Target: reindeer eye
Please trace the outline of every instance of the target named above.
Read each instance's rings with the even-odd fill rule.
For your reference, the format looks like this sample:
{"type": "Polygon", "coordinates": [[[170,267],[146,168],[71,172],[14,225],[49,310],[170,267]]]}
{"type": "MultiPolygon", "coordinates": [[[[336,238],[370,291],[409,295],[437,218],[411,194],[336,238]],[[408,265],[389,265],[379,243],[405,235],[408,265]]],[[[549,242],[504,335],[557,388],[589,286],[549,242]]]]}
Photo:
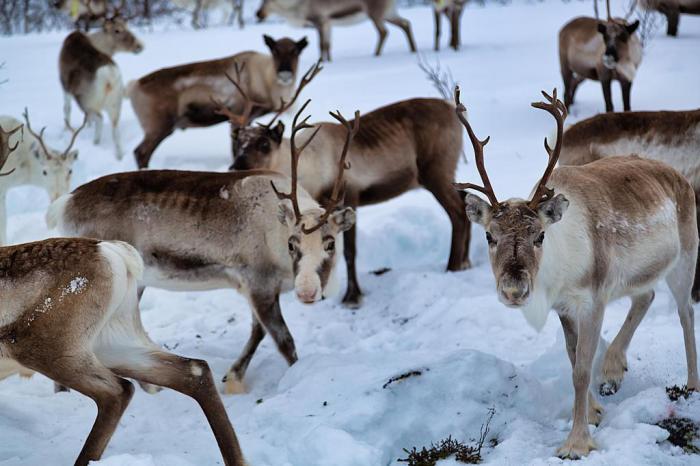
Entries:
{"type": "Polygon", "coordinates": [[[267,152],[270,148],[270,145],[268,141],[266,140],[261,140],[258,145],[259,149],[259,150],[267,152]]]}
{"type": "Polygon", "coordinates": [[[335,250],[335,242],[334,240],[330,240],[325,244],[324,248],[327,253],[333,253],[335,250]]]}
{"type": "Polygon", "coordinates": [[[288,249],[290,253],[294,253],[296,250],[296,246],[295,242],[290,239],[288,242],[288,249]]]}
{"type": "Polygon", "coordinates": [[[47,176],[47,171],[45,170],[43,170],[43,175],[46,176],[47,176]]]}
{"type": "Polygon", "coordinates": [[[534,245],[537,247],[541,247],[544,240],[545,234],[544,232],[541,232],[536,239],[535,238],[534,245]]]}
{"type": "Polygon", "coordinates": [[[486,239],[489,245],[491,246],[495,246],[496,244],[497,243],[489,232],[486,232],[486,239]]]}

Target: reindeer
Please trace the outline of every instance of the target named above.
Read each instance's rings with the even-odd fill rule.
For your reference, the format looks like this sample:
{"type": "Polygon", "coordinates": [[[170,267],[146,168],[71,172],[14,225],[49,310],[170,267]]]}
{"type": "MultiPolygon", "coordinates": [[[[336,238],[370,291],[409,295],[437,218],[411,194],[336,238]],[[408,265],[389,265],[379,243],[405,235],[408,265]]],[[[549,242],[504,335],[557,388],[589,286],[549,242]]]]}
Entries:
{"type": "Polygon", "coordinates": [[[459,50],[461,43],[460,37],[461,17],[463,10],[467,0],[433,0],[432,4],[435,22],[435,33],[434,50],[439,51],[440,47],[441,25],[441,14],[445,15],[449,22],[451,30],[450,45],[455,51],[459,50]]]}
{"type": "MultiPolygon", "coordinates": [[[[226,393],[244,392],[243,378],[254,352],[266,333],[270,334],[282,355],[291,366],[297,359],[294,341],[282,316],[279,301],[279,293],[293,289],[300,301],[310,304],[330,294],[336,260],[336,237],[355,223],[353,208],[337,208],[339,200],[321,208],[297,182],[296,168],[292,168],[292,178],[270,171],[219,173],[172,171],[143,171],[109,175],[86,184],[52,204],[48,214],[48,222],[66,234],[126,240],[135,246],[144,257],[146,270],[140,287],[152,286],[173,290],[198,290],[232,288],[246,296],[251,306],[253,323],[250,338],[242,353],[224,378],[226,393]]],[[[301,153],[310,142],[306,141],[301,146],[291,143],[292,165],[296,167],[301,153]]],[[[293,136],[309,126],[306,119],[297,121],[306,104],[294,118],[293,136]]],[[[345,123],[347,143],[357,131],[357,123],[345,123]]],[[[342,169],[333,192],[337,193],[342,183],[342,169]]],[[[346,145],[340,165],[345,166],[346,145]]],[[[340,114],[334,116],[344,122],[340,114]]]]}
{"type": "Polygon", "coordinates": [[[539,329],[543,326],[551,307],[555,309],[563,327],[567,351],[572,365],[575,396],[572,431],[558,453],[561,458],[581,458],[595,448],[587,423],[599,424],[603,410],[589,390],[592,363],[599,339],[606,303],[621,297],[631,296],[632,304],[628,317],[607,351],[602,369],[604,382],[600,388],[601,394],[614,394],[622,381],[627,365],[625,353],[634,333],[654,298],[654,286],[664,278],[675,298],[684,336],[688,374],[687,388],[699,389],[693,310],[690,302],[694,266],[698,245],[694,191],[682,175],[666,164],[633,156],[611,157],[578,167],[554,167],[561,152],[566,107],[557,97],[555,88],[552,97],[543,92],[547,101],[531,104],[554,115],[557,125],[557,141],[553,149],[544,141],[549,158],[547,167],[530,200],[514,199],[498,202],[484,165],[483,150],[489,139],[480,142],[462,113],[458,88],[455,95],[457,111],[473,145],[476,163],[483,185],[458,184],[457,189],[474,189],[485,195],[489,201],[468,193],[465,199],[467,216],[485,228],[490,260],[500,301],[509,307],[520,308],[529,322],[539,329]]]}
{"type": "MultiPolygon", "coordinates": [[[[562,151],[559,161],[559,165],[582,165],[606,157],[624,154],[636,154],[642,157],[660,161],[668,164],[684,175],[694,189],[697,205],[700,198],[700,165],[696,161],[696,154],[700,153],[700,109],[688,111],[669,111],[635,112],[600,114],[572,125],[564,131],[562,151]]],[[[696,267],[692,296],[695,301],[700,301],[700,255],[696,267]]]]}
{"type": "Polygon", "coordinates": [[[159,70],[129,83],[127,92],[144,133],[144,138],[134,152],[138,168],[147,168],[153,153],[160,143],[177,128],[203,127],[225,122],[227,118],[221,106],[233,111],[240,111],[242,100],[229,78],[237,72],[243,90],[257,103],[252,113],[259,116],[275,110],[281,100],[287,100],[294,87],[300,54],[307,45],[306,36],[297,42],[287,38],[276,40],[264,34],[263,39],[270,50],[271,56],[249,51],[220,59],[187,64],[159,70]]]}
{"type": "Polygon", "coordinates": [[[100,459],[134,392],[133,384],[127,378],[174,389],[196,400],[207,417],[226,465],[245,466],[238,442],[214,383],[209,367],[205,361],[180,357],[163,350],[149,338],[140,321],[137,294],[137,281],[141,278],[143,267],[141,258],[133,247],[120,241],[106,241],[78,238],[58,238],[0,248],[0,290],[4,290],[0,313],[0,365],[25,372],[36,371],[93,399],[98,409],[97,418],[75,463],[82,466],[100,459]]]}
{"type": "Polygon", "coordinates": [[[231,11],[228,22],[232,24],[236,17],[238,18],[238,25],[241,30],[244,26],[243,9],[243,0],[172,0],[173,4],[180,8],[192,10],[192,17],[191,24],[194,29],[199,29],[206,26],[206,12],[210,10],[221,9],[226,5],[230,5],[231,11]]]}
{"type": "Polygon", "coordinates": [[[330,29],[332,24],[351,24],[359,22],[369,17],[378,32],[379,38],[375,50],[375,56],[380,56],[388,31],[383,23],[388,22],[402,29],[406,35],[411,52],[417,52],[411,28],[410,22],[398,14],[395,0],[264,0],[256,13],[259,22],[263,21],[271,14],[278,14],[294,25],[301,26],[313,26],[319,33],[320,54],[321,60],[331,61],[330,48],[330,29]]]}
{"type": "Polygon", "coordinates": [[[117,160],[123,157],[118,125],[123,97],[123,86],[119,69],[111,57],[118,51],[127,51],[139,54],[143,49],[143,45],[128,29],[125,21],[117,16],[104,20],[101,31],[87,35],[76,31],[67,36],[63,43],[59,57],[59,75],[64,94],[64,117],[67,127],[70,128],[71,98],[75,98],[78,105],[85,114],[95,125],[94,144],[100,144],[102,132],[102,112],[106,111],[110,119],[117,160]]]}
{"type": "Polygon", "coordinates": [[[108,14],[109,6],[107,0],[53,0],[53,7],[71,16],[75,24],[76,29],[87,32],[92,25],[99,24],[108,14]]]}
{"type": "Polygon", "coordinates": [[[642,8],[649,11],[658,11],[666,17],[667,21],[667,35],[672,36],[677,36],[680,17],[680,13],[687,14],[692,14],[696,15],[700,14],[700,0],[642,0],[640,3],[642,8]]]}
{"type": "MultiPolygon", "coordinates": [[[[452,224],[452,243],[447,269],[453,272],[470,267],[468,257],[470,226],[463,213],[464,205],[462,199],[451,187],[462,146],[461,127],[451,104],[441,99],[411,99],[392,104],[355,119],[360,122],[360,129],[348,150],[348,161],[354,169],[349,173],[345,186],[345,204],[353,208],[386,201],[420,186],[429,190],[445,210],[452,224]]],[[[283,138],[285,128],[283,122],[275,122],[285,108],[291,105],[303,86],[313,77],[314,73],[311,69],[304,77],[293,99],[281,108],[268,124],[255,127],[249,125],[249,114],[240,115],[232,130],[233,170],[270,169],[284,173],[290,173],[285,160],[293,140],[283,138]]],[[[310,142],[308,153],[299,166],[299,180],[309,194],[323,205],[328,201],[328,195],[338,171],[333,150],[342,143],[344,135],[343,124],[318,123],[318,136],[310,142]]],[[[356,230],[354,226],[344,233],[344,254],[347,268],[348,286],[342,302],[349,307],[359,307],[362,293],[358,283],[355,264],[356,250],[356,230]]],[[[303,131],[299,136],[305,139],[312,133],[303,131]]],[[[234,121],[235,115],[228,115],[234,121]]]]}
{"type": "Polygon", "coordinates": [[[0,155],[0,163],[6,162],[7,170],[0,179],[0,245],[7,244],[6,229],[6,192],[13,187],[23,185],[32,185],[44,188],[53,201],[69,191],[73,165],[78,156],[78,150],[71,150],[78,134],[86,124],[75,130],[68,146],[65,150],[60,151],[49,148],[44,142],[43,137],[44,127],[38,135],[30,128],[28,112],[25,108],[24,116],[25,120],[24,127],[30,132],[27,136],[15,134],[23,125],[17,120],[8,116],[0,116],[0,127],[16,128],[0,137],[0,147],[9,147],[16,152],[8,159],[0,155]]]}
{"type": "Polygon", "coordinates": [[[631,23],[627,21],[632,9],[625,19],[611,17],[608,0],[607,5],[607,21],[598,20],[596,1],[596,18],[578,17],[567,23],[559,32],[559,57],[561,74],[564,84],[564,102],[568,109],[573,105],[575,93],[580,83],[586,79],[596,80],[601,82],[607,112],[612,112],[611,81],[616,80],[620,82],[622,92],[624,111],[630,111],[630,92],[635,75],[642,58],[642,47],[639,38],[635,32],[640,24],[638,20],[631,23]]]}

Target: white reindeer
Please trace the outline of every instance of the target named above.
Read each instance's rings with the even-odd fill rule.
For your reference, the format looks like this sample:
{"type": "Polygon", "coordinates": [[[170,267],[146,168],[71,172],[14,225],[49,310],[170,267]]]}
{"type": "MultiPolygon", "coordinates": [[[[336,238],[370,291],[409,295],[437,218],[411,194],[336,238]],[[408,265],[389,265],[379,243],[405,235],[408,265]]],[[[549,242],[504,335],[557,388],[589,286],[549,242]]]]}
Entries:
{"type": "MultiPolygon", "coordinates": [[[[43,128],[39,135],[30,130],[28,116],[25,109],[26,128],[29,134],[15,133],[9,137],[8,141],[11,147],[16,145],[15,149],[7,159],[3,173],[8,175],[0,177],[0,245],[6,244],[6,194],[9,189],[16,186],[27,185],[37,186],[45,189],[49,195],[52,201],[69,191],[73,165],[78,156],[78,151],[71,149],[80,130],[84,127],[85,122],[81,127],[74,131],[69,145],[63,152],[47,147],[43,140],[43,128]]],[[[9,116],[0,116],[0,127],[5,128],[16,128],[22,125],[21,121],[9,116]]]]}

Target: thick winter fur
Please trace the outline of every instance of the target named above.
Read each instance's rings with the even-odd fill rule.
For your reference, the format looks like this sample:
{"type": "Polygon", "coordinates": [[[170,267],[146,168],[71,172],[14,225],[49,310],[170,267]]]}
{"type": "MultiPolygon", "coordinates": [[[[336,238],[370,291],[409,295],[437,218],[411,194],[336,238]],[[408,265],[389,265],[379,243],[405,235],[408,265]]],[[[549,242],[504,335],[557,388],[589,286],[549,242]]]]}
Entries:
{"type": "Polygon", "coordinates": [[[611,92],[611,80],[619,81],[622,89],[624,110],[630,111],[630,90],[635,76],[642,59],[642,49],[640,40],[635,32],[640,22],[628,23],[619,18],[601,21],[588,17],[578,17],[567,23],[559,32],[559,52],[560,68],[565,90],[565,103],[568,107],[573,104],[576,90],[580,83],[586,79],[596,80],[601,82],[607,112],[613,111],[611,92]]]}
{"type": "MultiPolygon", "coordinates": [[[[411,189],[422,186],[431,191],[448,214],[452,223],[452,244],[447,270],[459,270],[468,267],[469,224],[463,213],[464,206],[460,195],[451,187],[462,147],[462,129],[451,104],[439,99],[411,99],[386,106],[361,116],[359,130],[352,141],[347,156],[351,168],[345,172],[345,204],[354,207],[387,201],[411,189]]],[[[319,132],[304,152],[299,162],[299,183],[322,205],[327,201],[338,171],[338,148],[343,146],[346,134],[343,125],[323,122],[319,132]]],[[[267,168],[286,173],[290,171],[289,159],[290,141],[282,138],[285,126],[280,123],[273,128],[257,127],[241,128],[233,132],[234,162],[232,168],[239,170],[267,168]]],[[[352,307],[360,304],[361,294],[355,270],[355,228],[347,231],[344,238],[345,254],[349,280],[344,302],[352,307]]],[[[299,144],[308,137],[315,129],[308,129],[298,134],[299,144]]]]}
{"type": "Polygon", "coordinates": [[[70,123],[71,105],[71,98],[75,99],[79,107],[95,125],[94,143],[99,145],[102,129],[102,112],[106,111],[110,119],[117,158],[121,159],[123,155],[118,126],[124,92],[121,75],[117,66],[111,57],[116,51],[129,51],[138,54],[144,47],[129,30],[121,19],[105,20],[102,31],[87,35],[77,31],[72,33],[64,40],[59,57],[59,74],[64,93],[64,119],[70,123]]]}
{"type": "Polygon", "coordinates": [[[602,410],[589,390],[592,362],[599,338],[605,307],[610,301],[626,296],[632,297],[632,308],[620,332],[608,349],[604,364],[602,393],[612,393],[618,388],[627,367],[625,353],[633,334],[653,300],[653,288],[659,281],[665,280],[674,296],[683,329],[688,370],[688,387],[698,390],[697,358],[694,331],[694,315],[690,300],[694,264],[698,245],[694,190],[680,173],[660,162],[633,157],[611,157],[579,167],[562,167],[555,169],[547,185],[556,194],[533,211],[524,200],[511,199],[495,209],[475,195],[467,194],[467,212],[472,220],[482,223],[486,229],[491,261],[500,300],[509,306],[521,308],[530,323],[541,329],[550,309],[555,308],[561,321],[572,366],[575,397],[572,432],[558,453],[561,457],[576,458],[587,455],[595,446],[588,429],[588,423],[598,424],[602,410]]]}
{"type": "Polygon", "coordinates": [[[110,175],[85,184],[53,205],[48,216],[50,225],[58,225],[65,234],[126,241],[135,246],[144,257],[145,271],[140,287],[153,286],[177,291],[234,288],[248,298],[253,312],[253,327],[250,341],[227,376],[227,392],[233,392],[241,387],[245,371],[260,340],[268,331],[289,364],[295,363],[297,357],[293,339],[282,317],[278,299],[281,292],[294,289],[299,300],[308,303],[324,298],[336,261],[336,236],[354,223],[354,212],[350,209],[337,210],[320,230],[308,235],[301,232],[301,225],[311,226],[324,211],[302,189],[298,195],[303,219],[300,225],[295,222],[289,201],[279,201],[271,186],[272,181],[278,190],[288,192],[290,180],[283,175],[267,171],[253,171],[245,173],[216,173],[173,171],[144,171],[110,175]]]}
{"type": "Polygon", "coordinates": [[[141,382],[173,388],[195,399],[206,414],[223,455],[225,464],[241,466],[245,464],[233,430],[218,395],[206,362],[183,358],[164,351],[152,342],[141,325],[137,297],[137,280],[142,276],[143,264],[137,250],[125,243],[76,238],[60,238],[0,248],[0,288],[3,298],[0,302],[0,360],[5,364],[18,364],[42,374],[93,399],[98,407],[97,419],[75,464],[82,465],[99,460],[133,394],[133,385],[123,377],[133,378],[141,382]]]}
{"type": "MultiPolygon", "coordinates": [[[[579,122],[566,129],[563,138],[563,146],[559,161],[559,165],[582,165],[606,157],[627,154],[632,154],[666,163],[685,176],[695,191],[696,199],[700,199],[700,161],[697,156],[700,152],[700,110],[683,111],[633,112],[601,114],[579,122]]],[[[696,279],[693,286],[693,300],[700,300],[700,255],[695,272],[696,279]]]]}
{"type": "Polygon", "coordinates": [[[449,22],[450,28],[450,47],[455,50],[459,50],[461,43],[460,35],[461,23],[461,16],[467,0],[434,0],[432,1],[435,24],[435,31],[434,50],[437,51],[440,49],[441,23],[441,16],[443,13],[449,22]]]}
{"type": "Polygon", "coordinates": [[[667,35],[676,36],[678,32],[678,27],[680,18],[680,14],[692,14],[696,15],[700,14],[700,0],[640,0],[640,6],[648,10],[654,10],[663,14],[667,20],[667,35]]]}
{"type": "Polygon", "coordinates": [[[156,147],[177,128],[181,129],[214,125],[226,121],[226,117],[217,113],[217,105],[212,102],[212,98],[222,103],[234,112],[241,113],[245,102],[225,74],[236,77],[235,66],[244,67],[239,82],[251,100],[263,105],[254,107],[253,117],[262,115],[279,107],[281,100],[289,101],[294,90],[300,53],[306,47],[306,38],[296,41],[285,38],[276,41],[266,35],[265,40],[272,54],[268,55],[250,51],[219,59],[182,65],[158,70],[139,79],[128,86],[130,100],[144,132],[144,138],[134,152],[139,168],[146,168],[156,147]]]}
{"type": "Polygon", "coordinates": [[[405,34],[411,51],[415,53],[416,47],[409,21],[399,16],[397,10],[395,0],[264,0],[256,14],[260,22],[273,13],[281,16],[291,23],[298,26],[312,26],[317,30],[319,37],[321,59],[330,61],[330,32],[332,24],[353,23],[369,18],[377,30],[379,37],[375,50],[375,55],[380,55],[388,32],[384,23],[388,22],[401,28],[405,34]]]}
{"type": "MultiPolygon", "coordinates": [[[[9,139],[10,145],[19,144],[8,158],[4,167],[0,172],[4,173],[12,171],[9,175],[0,177],[0,245],[6,244],[6,192],[13,187],[23,185],[34,185],[45,189],[52,200],[69,191],[73,165],[79,153],[74,150],[65,155],[58,151],[49,148],[50,156],[44,153],[36,139],[27,131],[14,133],[9,139]]],[[[16,128],[22,124],[19,120],[8,116],[0,116],[0,126],[6,130],[16,128]]]]}

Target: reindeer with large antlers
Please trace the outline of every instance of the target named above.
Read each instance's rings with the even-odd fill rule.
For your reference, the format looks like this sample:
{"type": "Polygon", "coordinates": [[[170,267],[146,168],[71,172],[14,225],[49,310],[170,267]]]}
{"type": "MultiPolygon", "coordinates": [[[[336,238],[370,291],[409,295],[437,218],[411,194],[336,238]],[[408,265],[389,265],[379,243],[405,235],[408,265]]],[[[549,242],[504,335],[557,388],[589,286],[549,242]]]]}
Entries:
{"type": "MultiPolygon", "coordinates": [[[[563,327],[567,351],[572,365],[575,396],[572,431],[558,453],[561,458],[580,458],[596,447],[588,429],[588,423],[599,424],[603,410],[590,390],[592,364],[607,303],[628,295],[633,302],[628,317],[607,351],[602,370],[601,394],[615,393],[622,381],[627,365],[625,353],[634,333],[654,298],[654,286],[664,278],[675,298],[684,336],[688,376],[687,385],[689,389],[699,389],[693,311],[690,299],[698,240],[694,191],[682,175],[663,163],[632,156],[606,158],[583,166],[554,168],[560,155],[566,109],[554,90],[552,97],[543,92],[547,101],[531,104],[553,115],[557,124],[557,141],[553,149],[544,141],[549,158],[547,167],[530,200],[514,199],[499,202],[490,182],[484,163],[483,148],[489,140],[479,141],[467,120],[460,117],[474,148],[476,162],[483,185],[458,184],[457,189],[474,189],[486,195],[488,202],[468,192],[465,199],[467,216],[485,228],[490,260],[500,301],[509,307],[520,308],[529,322],[539,330],[543,325],[551,308],[555,309],[563,327]]],[[[457,89],[455,96],[459,116],[464,111],[457,89]]]]}
{"type": "Polygon", "coordinates": [[[182,65],[161,69],[128,84],[127,93],[144,132],[144,138],[134,152],[138,168],[148,167],[152,154],[161,142],[177,128],[205,127],[227,121],[228,112],[243,113],[245,102],[255,102],[255,106],[245,110],[251,118],[276,110],[281,100],[288,101],[294,89],[300,53],[308,45],[305,37],[298,41],[287,38],[276,40],[264,34],[264,42],[270,50],[271,55],[250,51],[219,59],[182,65]],[[237,89],[231,77],[235,75],[239,85],[237,89]]]}
{"type": "Polygon", "coordinates": [[[0,162],[5,163],[6,170],[0,174],[5,176],[0,177],[0,245],[7,244],[6,231],[6,192],[13,187],[24,185],[34,185],[45,189],[49,195],[50,199],[54,200],[69,191],[73,165],[78,156],[78,151],[72,149],[78,133],[85,125],[74,131],[69,144],[62,152],[48,147],[43,138],[44,128],[37,134],[33,131],[29,122],[29,117],[26,108],[24,115],[25,121],[24,125],[15,118],[8,116],[0,116],[0,127],[15,128],[8,133],[0,132],[0,162]],[[7,158],[7,147],[13,150],[12,156],[7,158]],[[24,128],[28,134],[18,133],[20,128],[24,128]]]}
{"type": "Polygon", "coordinates": [[[620,82],[622,92],[624,111],[631,110],[630,95],[633,81],[642,59],[642,47],[639,37],[635,32],[640,24],[638,20],[630,23],[628,20],[633,10],[628,13],[625,18],[612,18],[610,11],[609,0],[606,1],[608,18],[604,21],[598,18],[597,0],[594,2],[596,18],[579,17],[572,20],[562,27],[559,33],[559,57],[561,74],[564,84],[564,102],[568,109],[574,102],[575,93],[580,83],[587,79],[595,80],[601,83],[607,112],[613,111],[611,91],[611,83],[614,79],[620,82]]]}
{"type": "MultiPolygon", "coordinates": [[[[142,171],[109,175],[86,184],[55,202],[49,210],[48,222],[66,234],[127,241],[135,246],[145,258],[146,273],[139,285],[178,290],[235,289],[247,297],[252,309],[253,324],[249,341],[225,378],[227,394],[243,391],[243,378],[255,350],[266,333],[270,334],[282,355],[291,366],[297,359],[294,341],[283,318],[279,303],[279,293],[294,289],[299,301],[312,304],[330,293],[337,256],[335,243],[339,234],[353,226],[355,218],[353,208],[322,209],[298,183],[295,175],[291,179],[279,172],[257,171],[218,173],[175,171],[142,171]]],[[[292,166],[296,167],[308,141],[293,146],[292,166]]],[[[304,105],[294,119],[294,134],[307,127],[306,119],[298,123],[304,105]]],[[[356,126],[346,129],[346,140],[350,140],[357,130],[356,126]]],[[[348,141],[341,157],[342,164],[346,156],[348,141]]],[[[342,176],[337,182],[336,194],[342,183],[342,176]]]]}
{"type": "MultiPolygon", "coordinates": [[[[447,269],[453,272],[469,267],[468,257],[470,226],[463,213],[464,205],[462,199],[451,187],[462,148],[462,130],[451,103],[438,99],[410,99],[383,107],[355,119],[360,121],[360,127],[348,150],[348,163],[354,168],[348,172],[345,186],[344,203],[352,208],[387,201],[421,185],[432,193],[448,215],[452,225],[452,240],[447,269]]],[[[341,145],[347,129],[344,124],[322,122],[316,130],[318,134],[309,145],[306,155],[299,165],[299,181],[311,196],[324,206],[335,199],[332,189],[342,167],[336,163],[335,149],[341,145]]],[[[234,128],[232,135],[234,152],[232,169],[241,170],[266,168],[289,173],[286,157],[292,140],[283,138],[284,125],[274,119],[265,125],[234,128]]],[[[355,263],[356,251],[356,230],[354,226],[344,234],[344,253],[346,261],[348,281],[343,303],[350,307],[358,307],[361,303],[362,294],[358,281],[355,263]]],[[[305,140],[312,133],[302,132],[299,136],[305,140]]]]}
{"type": "Polygon", "coordinates": [[[106,112],[110,118],[113,141],[117,158],[121,159],[123,155],[119,131],[119,122],[124,91],[120,71],[112,56],[119,51],[126,51],[138,54],[143,50],[143,45],[128,28],[125,20],[116,14],[115,16],[103,19],[101,31],[88,34],[76,31],[67,36],[62,45],[59,57],[59,75],[64,94],[64,118],[68,127],[70,127],[71,106],[73,98],[85,115],[95,124],[94,143],[99,144],[101,139],[103,121],[102,112],[106,112]]]}

